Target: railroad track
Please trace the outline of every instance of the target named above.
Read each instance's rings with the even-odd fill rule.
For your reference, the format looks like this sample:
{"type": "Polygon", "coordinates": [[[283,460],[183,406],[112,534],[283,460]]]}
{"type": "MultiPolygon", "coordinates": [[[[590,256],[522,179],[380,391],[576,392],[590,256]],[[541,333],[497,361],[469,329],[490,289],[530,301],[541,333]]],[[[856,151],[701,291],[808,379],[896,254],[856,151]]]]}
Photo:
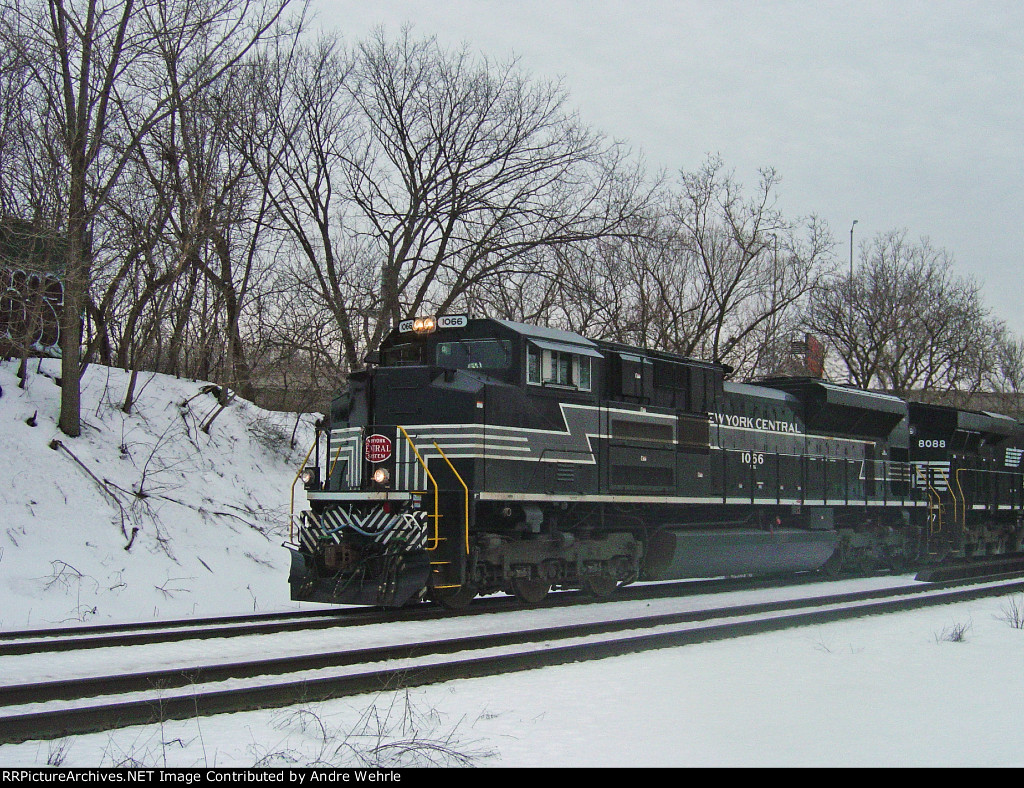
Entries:
{"type": "Polygon", "coordinates": [[[1024,579],[1004,579],[984,582],[910,586],[700,610],[691,610],[451,638],[229,663],[199,665],[0,687],[0,743],[52,738],[119,727],[267,707],[275,707],[464,678],[485,676],[753,634],[762,632],[1024,591],[1024,579]]]}
{"type": "Polygon", "coordinates": [[[0,656],[141,645],[211,638],[238,637],[281,632],[305,631],[351,625],[374,623],[388,620],[380,611],[351,608],[326,611],[306,611],[199,619],[73,627],[57,629],[15,631],[0,633],[0,656]]]}
{"type": "MultiPolygon", "coordinates": [[[[226,616],[208,618],[77,626],[0,632],[0,656],[142,645],[212,638],[239,637],[282,632],[294,632],[405,621],[426,621],[451,618],[456,615],[471,616],[522,609],[522,604],[512,597],[478,598],[465,610],[454,612],[432,604],[420,604],[397,610],[372,608],[327,608],[320,610],[226,616]]],[[[818,575],[809,575],[794,582],[793,578],[762,579],[730,578],[711,581],[677,581],[652,585],[643,584],[617,589],[610,598],[599,600],[580,592],[553,593],[541,606],[548,608],[582,604],[676,597],[690,593],[708,593],[823,581],[818,575]]]]}

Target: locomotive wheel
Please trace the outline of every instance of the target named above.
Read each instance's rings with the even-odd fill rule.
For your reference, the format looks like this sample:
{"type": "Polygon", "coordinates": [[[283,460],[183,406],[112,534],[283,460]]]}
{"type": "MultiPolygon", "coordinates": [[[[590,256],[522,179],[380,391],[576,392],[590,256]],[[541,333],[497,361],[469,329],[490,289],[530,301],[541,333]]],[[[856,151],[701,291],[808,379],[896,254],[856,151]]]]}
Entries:
{"type": "Polygon", "coordinates": [[[550,589],[549,581],[538,579],[513,578],[511,582],[512,591],[517,598],[525,604],[530,606],[535,605],[542,601],[546,596],[550,589]]]}
{"type": "Polygon", "coordinates": [[[477,592],[473,586],[467,585],[463,585],[458,587],[444,588],[432,588],[430,591],[430,598],[446,609],[455,610],[465,609],[475,597],[477,592]]]}
{"type": "Polygon", "coordinates": [[[584,580],[584,590],[591,595],[597,598],[602,599],[610,597],[618,586],[617,580],[607,576],[590,577],[584,580]]]}

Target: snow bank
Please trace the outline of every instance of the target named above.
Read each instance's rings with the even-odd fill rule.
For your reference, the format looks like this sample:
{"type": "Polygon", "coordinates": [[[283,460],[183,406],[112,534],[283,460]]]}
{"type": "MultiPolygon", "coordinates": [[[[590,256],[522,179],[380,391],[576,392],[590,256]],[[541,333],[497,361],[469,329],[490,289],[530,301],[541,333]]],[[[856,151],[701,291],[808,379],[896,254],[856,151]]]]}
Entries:
{"type": "MultiPolygon", "coordinates": [[[[288,553],[280,545],[287,536],[291,484],[312,440],[314,416],[297,416],[267,411],[237,398],[214,420],[208,435],[200,427],[219,406],[209,384],[146,372],[139,376],[137,404],[130,415],[120,410],[130,377],[123,370],[90,365],[82,383],[82,435],[70,439],[57,428],[60,407],[59,360],[32,361],[26,389],[19,388],[16,362],[0,362],[0,478],[8,480],[0,485],[0,629],[7,630],[82,623],[181,618],[299,607],[287,598],[288,553]]],[[[296,485],[295,507],[302,505],[302,485],[296,485]]]]}

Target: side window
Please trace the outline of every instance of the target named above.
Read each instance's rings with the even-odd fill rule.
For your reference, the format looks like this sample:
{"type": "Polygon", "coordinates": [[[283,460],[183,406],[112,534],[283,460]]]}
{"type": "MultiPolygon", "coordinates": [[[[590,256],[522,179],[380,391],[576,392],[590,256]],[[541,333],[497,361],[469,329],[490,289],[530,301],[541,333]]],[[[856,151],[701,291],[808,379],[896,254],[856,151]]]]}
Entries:
{"type": "Polygon", "coordinates": [[[579,372],[577,380],[577,387],[582,390],[591,390],[591,357],[577,356],[576,360],[579,372]]]}
{"type": "Polygon", "coordinates": [[[527,352],[527,383],[540,385],[542,382],[542,361],[540,348],[528,343],[527,352]]]}
{"type": "Polygon", "coordinates": [[[558,385],[569,386],[574,384],[572,375],[573,359],[572,354],[559,351],[545,351],[545,355],[548,356],[549,363],[544,365],[548,373],[545,380],[558,385]]]}
{"type": "Polygon", "coordinates": [[[591,390],[592,381],[591,358],[564,351],[539,348],[528,342],[526,355],[527,363],[527,383],[537,385],[547,384],[574,388],[587,391],[591,390]]]}

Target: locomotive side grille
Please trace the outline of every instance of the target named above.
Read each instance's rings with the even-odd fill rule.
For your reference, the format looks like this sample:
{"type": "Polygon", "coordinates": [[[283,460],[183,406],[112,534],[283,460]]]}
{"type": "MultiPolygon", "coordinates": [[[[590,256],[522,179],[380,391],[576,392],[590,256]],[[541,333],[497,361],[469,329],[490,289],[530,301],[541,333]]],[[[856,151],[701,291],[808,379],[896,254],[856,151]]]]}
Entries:
{"type": "Polygon", "coordinates": [[[674,470],[670,467],[642,467],[631,465],[613,465],[612,470],[612,478],[615,484],[625,487],[646,488],[668,488],[674,484],[674,470]]]}
{"type": "Polygon", "coordinates": [[[612,419],[612,438],[622,440],[640,440],[656,442],[670,443],[674,441],[674,429],[672,423],[618,419],[612,419]]]}
{"type": "Polygon", "coordinates": [[[894,461],[888,462],[888,470],[889,480],[895,482],[909,482],[911,478],[911,467],[909,463],[894,461]]]}
{"type": "Polygon", "coordinates": [[[929,487],[940,493],[949,490],[950,461],[928,461],[914,463],[915,477],[915,483],[920,487],[929,487]]]}

